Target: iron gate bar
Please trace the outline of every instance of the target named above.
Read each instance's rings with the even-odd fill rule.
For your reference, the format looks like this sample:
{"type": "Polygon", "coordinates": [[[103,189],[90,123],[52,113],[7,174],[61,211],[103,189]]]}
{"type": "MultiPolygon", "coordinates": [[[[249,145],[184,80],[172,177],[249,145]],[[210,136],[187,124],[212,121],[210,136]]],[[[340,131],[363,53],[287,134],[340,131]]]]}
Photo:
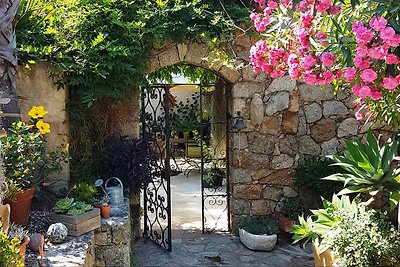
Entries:
{"type": "Polygon", "coordinates": [[[204,163],[203,144],[204,140],[203,125],[203,88],[201,84],[200,86],[200,130],[199,128],[200,134],[200,143],[201,167],[200,173],[201,175],[200,179],[202,196],[202,232],[204,235],[205,231],[205,218],[206,220],[205,214],[205,212],[204,185],[203,181],[204,177],[204,163]]]}
{"type": "Polygon", "coordinates": [[[157,86],[142,87],[142,138],[149,134],[151,135],[153,143],[156,147],[154,149],[158,150],[160,159],[157,162],[157,166],[153,166],[152,177],[153,178],[149,185],[144,190],[144,230],[143,235],[169,251],[172,251],[171,226],[171,215],[170,176],[171,172],[170,167],[170,146],[169,142],[170,138],[169,94],[169,85],[159,85],[157,86]],[[150,120],[153,119],[149,125],[145,124],[147,116],[146,109],[149,105],[153,114],[150,114],[150,120]],[[165,147],[161,148],[157,142],[158,134],[165,140],[165,147]],[[164,118],[157,115],[157,110],[164,110],[164,118]],[[162,221],[167,220],[167,226],[163,228],[162,221]],[[151,101],[152,99],[158,101],[154,107],[151,101]],[[154,219],[149,217],[150,213],[154,215],[154,219]],[[165,191],[166,198],[162,195],[162,191],[165,191]]]}

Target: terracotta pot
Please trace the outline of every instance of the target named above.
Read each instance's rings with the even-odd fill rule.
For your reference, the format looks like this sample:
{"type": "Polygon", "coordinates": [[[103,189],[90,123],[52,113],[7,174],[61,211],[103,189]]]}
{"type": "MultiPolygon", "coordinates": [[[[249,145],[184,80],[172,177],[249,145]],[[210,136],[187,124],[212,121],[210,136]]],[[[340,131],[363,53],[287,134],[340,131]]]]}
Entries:
{"type": "Polygon", "coordinates": [[[331,249],[329,249],[321,253],[318,246],[318,242],[313,240],[312,245],[314,258],[314,262],[315,266],[322,267],[332,267],[335,259],[337,258],[331,249]]]}
{"type": "Polygon", "coordinates": [[[25,235],[23,242],[18,246],[19,252],[22,254],[23,258],[23,262],[25,261],[26,247],[30,241],[30,240],[29,236],[25,235]]]}
{"type": "Polygon", "coordinates": [[[15,201],[12,201],[8,199],[5,199],[4,202],[5,204],[9,204],[11,208],[10,219],[10,221],[15,223],[19,225],[24,225],[28,224],[29,220],[29,217],[31,209],[31,202],[35,192],[35,190],[33,186],[32,188],[28,189],[21,193],[16,194],[15,197],[15,201]]]}
{"type": "Polygon", "coordinates": [[[102,218],[109,219],[107,218],[111,218],[110,217],[111,206],[109,205],[107,206],[102,206],[100,207],[101,211],[101,214],[102,218]]]}
{"type": "Polygon", "coordinates": [[[290,233],[292,230],[293,220],[291,218],[284,216],[280,214],[279,214],[276,218],[278,222],[279,227],[285,232],[290,233]]]}

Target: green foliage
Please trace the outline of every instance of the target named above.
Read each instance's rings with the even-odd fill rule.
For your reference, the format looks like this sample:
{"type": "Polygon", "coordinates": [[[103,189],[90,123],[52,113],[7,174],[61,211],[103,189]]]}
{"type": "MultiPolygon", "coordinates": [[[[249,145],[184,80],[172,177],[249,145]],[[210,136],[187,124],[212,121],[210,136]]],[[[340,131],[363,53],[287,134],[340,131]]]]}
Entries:
{"type": "Polygon", "coordinates": [[[18,245],[23,241],[24,241],[25,236],[27,236],[28,232],[28,230],[25,230],[25,228],[14,223],[12,223],[8,230],[8,236],[10,240],[14,240],[14,239],[18,240],[18,245]]]}
{"type": "Polygon", "coordinates": [[[32,186],[41,186],[43,182],[47,180],[48,175],[53,172],[60,172],[62,169],[62,162],[66,160],[68,156],[68,152],[59,147],[54,151],[46,152],[46,133],[41,133],[37,124],[41,120],[32,118],[30,124],[22,122],[14,122],[9,129],[9,134],[1,138],[1,143],[3,147],[2,158],[3,156],[3,165],[5,169],[6,183],[10,189],[6,196],[12,199],[15,193],[22,191],[32,186]]]}
{"type": "Polygon", "coordinates": [[[295,168],[294,183],[296,186],[309,188],[317,194],[325,198],[331,198],[333,194],[339,192],[343,188],[343,184],[339,182],[329,181],[320,179],[343,170],[337,166],[330,166],[334,161],[327,159],[322,159],[318,157],[314,158],[306,158],[303,163],[300,164],[295,168]]]}
{"type": "MultiPolygon", "coordinates": [[[[17,247],[18,243],[19,245],[19,241],[15,238],[11,240],[9,238],[6,234],[1,231],[0,232],[0,266],[5,267],[23,267],[24,265],[23,261],[22,260],[22,255],[17,247]]],[[[0,226],[1,228],[1,223],[0,226]]]]}
{"type": "Polygon", "coordinates": [[[390,192],[390,205],[393,210],[397,206],[400,199],[400,168],[393,168],[392,165],[398,151],[399,143],[399,139],[390,139],[385,142],[384,146],[380,147],[376,138],[373,134],[369,129],[365,143],[363,143],[358,139],[345,142],[345,151],[343,156],[330,156],[336,162],[334,165],[342,167],[347,173],[337,173],[324,178],[323,179],[343,182],[345,187],[339,194],[347,194],[363,192],[367,192],[373,197],[379,192],[385,189],[390,192]]]}
{"type": "Polygon", "coordinates": [[[289,198],[285,198],[281,201],[278,204],[280,211],[283,215],[292,219],[297,219],[300,215],[304,213],[305,209],[300,197],[293,197],[289,198]]]}
{"type": "Polygon", "coordinates": [[[399,266],[400,260],[400,233],[396,231],[383,214],[380,214],[373,210],[368,210],[360,209],[360,212],[354,217],[350,217],[341,210],[339,216],[343,218],[337,227],[336,235],[328,236],[326,241],[329,243],[333,251],[341,257],[334,262],[338,266],[348,267],[353,266],[365,267],[374,266],[399,266]]]}
{"type": "Polygon", "coordinates": [[[170,113],[171,127],[172,132],[190,132],[194,131],[198,129],[199,125],[197,118],[199,114],[199,99],[200,97],[198,92],[192,94],[192,99],[186,99],[186,104],[181,101],[174,107],[170,113]]]}
{"type": "Polygon", "coordinates": [[[245,230],[245,231],[255,235],[264,235],[262,234],[270,235],[277,234],[279,229],[278,230],[278,225],[274,218],[273,218],[269,216],[264,216],[260,217],[247,217],[242,220],[239,225],[239,227],[245,230]]]}
{"type": "Polygon", "coordinates": [[[95,196],[99,193],[98,192],[95,186],[90,184],[84,183],[78,183],[72,187],[71,194],[76,200],[82,201],[88,203],[93,203],[94,201],[95,196]]]}
{"type": "Polygon", "coordinates": [[[55,204],[54,209],[53,207],[54,212],[64,214],[70,215],[72,216],[81,214],[88,211],[92,210],[92,205],[85,203],[82,201],[77,201],[73,198],[66,197],[66,198],[59,199],[55,204]]]}

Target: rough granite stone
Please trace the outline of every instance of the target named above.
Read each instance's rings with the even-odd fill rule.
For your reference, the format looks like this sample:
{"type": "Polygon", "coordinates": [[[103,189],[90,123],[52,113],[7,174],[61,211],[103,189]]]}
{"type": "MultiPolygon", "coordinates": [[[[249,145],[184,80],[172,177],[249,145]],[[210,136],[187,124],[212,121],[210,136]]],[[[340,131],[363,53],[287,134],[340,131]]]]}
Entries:
{"type": "Polygon", "coordinates": [[[311,127],[311,135],[315,141],[320,142],[322,142],[327,141],[336,136],[336,123],[334,120],[330,119],[323,119],[319,121],[318,121],[312,126],[311,127]]]}
{"type": "Polygon", "coordinates": [[[277,112],[287,109],[289,106],[289,96],[288,92],[278,92],[264,97],[264,102],[266,106],[266,112],[265,110],[266,115],[271,116],[277,112]]]}
{"type": "Polygon", "coordinates": [[[68,229],[64,224],[60,223],[56,223],[50,225],[47,231],[47,236],[49,241],[53,243],[62,243],[66,238],[68,234],[68,229]]]}
{"type": "Polygon", "coordinates": [[[249,150],[254,153],[264,154],[269,155],[273,153],[275,145],[274,139],[267,135],[253,134],[249,135],[249,150]]]}
{"type": "Polygon", "coordinates": [[[288,112],[284,112],[283,115],[282,128],[282,132],[286,134],[296,134],[298,130],[299,119],[298,118],[297,113],[288,112]]]}
{"type": "Polygon", "coordinates": [[[342,102],[338,101],[327,101],[323,103],[323,114],[326,118],[330,117],[339,118],[337,117],[343,118],[347,117],[349,113],[347,108],[342,102]]]}
{"type": "Polygon", "coordinates": [[[286,154],[280,154],[280,155],[273,157],[272,161],[271,162],[271,168],[274,169],[284,169],[289,168],[293,165],[294,161],[294,159],[288,155],[286,154]]]}
{"type": "Polygon", "coordinates": [[[321,149],[319,145],[309,136],[301,136],[299,140],[299,149],[300,153],[309,155],[318,156],[320,153],[321,149]]]}
{"type": "Polygon", "coordinates": [[[263,194],[263,198],[266,199],[270,200],[277,201],[279,200],[281,195],[282,195],[282,189],[273,187],[266,186],[268,187],[264,188],[262,194],[263,194]]]}
{"type": "Polygon", "coordinates": [[[289,169],[278,170],[273,172],[257,181],[261,184],[264,184],[280,186],[292,186],[293,184],[293,178],[292,180],[293,174],[293,169],[289,168],[289,169]]]}
{"type": "Polygon", "coordinates": [[[319,104],[314,102],[313,104],[307,105],[304,106],[304,109],[306,120],[308,123],[312,123],[322,118],[322,110],[319,104]]]}
{"type": "Polygon", "coordinates": [[[236,214],[242,215],[245,214],[250,214],[250,205],[249,201],[244,200],[240,199],[235,199],[233,205],[234,203],[233,213],[236,214]]]}
{"type": "Polygon", "coordinates": [[[275,206],[275,202],[274,201],[266,200],[255,200],[251,202],[250,215],[253,216],[258,216],[270,214],[274,210],[275,206]]]}
{"type": "Polygon", "coordinates": [[[282,153],[290,155],[294,155],[298,153],[298,142],[296,138],[292,135],[289,135],[284,138],[285,139],[280,140],[279,145],[279,151],[282,153]]]}
{"type": "Polygon", "coordinates": [[[275,78],[265,91],[265,93],[266,95],[272,93],[282,91],[292,91],[297,89],[296,85],[296,81],[290,78],[290,76],[285,76],[283,77],[275,78]]]}
{"type": "Polygon", "coordinates": [[[281,125],[280,124],[277,117],[273,117],[267,116],[263,118],[265,119],[264,120],[262,125],[260,128],[260,133],[273,135],[277,135],[279,134],[281,125]]]}
{"type": "Polygon", "coordinates": [[[334,93],[333,86],[329,85],[324,86],[322,87],[313,85],[301,84],[297,87],[299,87],[300,95],[302,100],[310,102],[317,101],[331,100],[334,99],[334,93]]]}
{"type": "Polygon", "coordinates": [[[341,137],[346,137],[353,136],[357,135],[358,130],[360,126],[360,123],[354,118],[348,118],[341,122],[338,129],[338,137],[343,138],[341,137]]]}
{"type": "Polygon", "coordinates": [[[235,168],[236,169],[233,169],[231,177],[232,177],[234,185],[239,183],[244,184],[250,184],[252,181],[251,175],[248,170],[235,168]]]}
{"type": "Polygon", "coordinates": [[[263,83],[245,82],[236,83],[233,87],[232,97],[239,98],[250,98],[255,94],[257,93],[261,95],[265,92],[264,91],[265,86],[263,83]]]}
{"type": "Polygon", "coordinates": [[[299,116],[299,121],[298,130],[297,134],[301,136],[302,135],[306,135],[308,131],[306,130],[308,129],[306,120],[305,116],[299,116]]]}
{"type": "Polygon", "coordinates": [[[293,188],[285,186],[284,188],[283,186],[283,193],[284,197],[289,198],[297,197],[298,195],[298,194],[293,188]]]}
{"type": "Polygon", "coordinates": [[[257,94],[254,94],[251,102],[250,111],[250,115],[251,121],[253,125],[258,125],[262,124],[264,116],[264,104],[261,95],[256,93],[257,94]]]}
{"type": "Polygon", "coordinates": [[[238,184],[238,185],[234,187],[233,197],[237,198],[235,199],[240,199],[255,200],[260,199],[262,190],[262,187],[259,185],[248,185],[238,184]]]}
{"type": "Polygon", "coordinates": [[[339,140],[338,142],[337,138],[332,138],[332,139],[321,144],[321,148],[322,148],[321,152],[321,156],[333,155],[337,154],[339,145],[339,140]]]}

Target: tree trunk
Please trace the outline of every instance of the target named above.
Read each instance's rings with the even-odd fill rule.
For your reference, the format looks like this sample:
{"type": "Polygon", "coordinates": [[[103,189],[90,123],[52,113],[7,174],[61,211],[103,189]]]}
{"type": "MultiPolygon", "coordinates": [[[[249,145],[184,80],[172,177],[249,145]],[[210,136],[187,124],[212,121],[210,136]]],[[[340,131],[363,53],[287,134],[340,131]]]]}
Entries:
{"type": "MultiPolygon", "coordinates": [[[[16,78],[17,56],[16,41],[15,28],[16,16],[20,0],[0,0],[0,99],[9,99],[8,104],[4,104],[5,101],[0,101],[0,110],[5,113],[15,114],[19,114],[19,102],[16,90],[16,78]]],[[[0,114],[0,129],[4,128],[8,129],[12,122],[18,120],[18,117],[8,117],[3,115],[2,117],[0,114]]]]}

